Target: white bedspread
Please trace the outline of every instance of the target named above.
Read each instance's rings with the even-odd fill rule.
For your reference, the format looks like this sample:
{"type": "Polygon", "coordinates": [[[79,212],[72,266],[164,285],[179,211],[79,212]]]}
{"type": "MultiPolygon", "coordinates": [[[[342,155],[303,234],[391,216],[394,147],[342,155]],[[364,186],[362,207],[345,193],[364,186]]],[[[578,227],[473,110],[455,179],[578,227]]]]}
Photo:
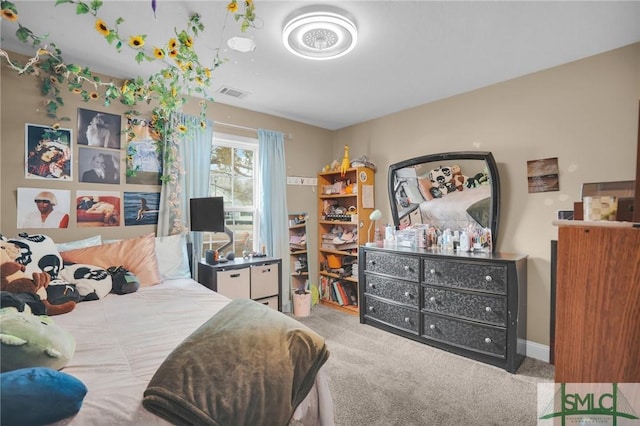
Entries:
{"type": "MultiPolygon", "coordinates": [[[[70,362],[62,371],[78,378],[87,386],[88,391],[80,411],[75,417],[63,420],[57,425],[168,425],[166,421],[145,410],[141,403],[144,391],[149,381],[162,362],[177,345],[229,302],[229,299],[189,279],[175,279],[153,286],[140,288],[137,292],[125,295],[110,294],[101,300],[79,303],[71,313],[53,317],[54,322],[72,333],[76,340],[76,351],[70,362]]],[[[314,410],[313,417],[322,418],[317,424],[333,425],[333,409],[325,380],[320,373],[316,385],[323,389],[312,389],[308,396],[312,401],[304,401],[300,406],[314,410]]],[[[295,418],[303,418],[306,414],[300,414],[297,410],[295,418]]]]}

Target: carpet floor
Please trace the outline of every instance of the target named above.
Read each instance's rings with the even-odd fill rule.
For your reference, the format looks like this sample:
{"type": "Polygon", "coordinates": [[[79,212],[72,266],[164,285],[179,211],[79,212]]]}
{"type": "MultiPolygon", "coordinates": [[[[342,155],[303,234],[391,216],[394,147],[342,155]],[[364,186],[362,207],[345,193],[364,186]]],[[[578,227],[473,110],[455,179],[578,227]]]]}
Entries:
{"type": "Polygon", "coordinates": [[[321,305],[313,306],[310,316],[295,318],[324,337],[331,355],[325,366],[335,408],[336,426],[349,426],[472,425],[535,425],[537,416],[537,383],[553,382],[554,370],[552,365],[527,357],[516,374],[395,335],[368,325],[360,324],[357,317],[321,305]]]}

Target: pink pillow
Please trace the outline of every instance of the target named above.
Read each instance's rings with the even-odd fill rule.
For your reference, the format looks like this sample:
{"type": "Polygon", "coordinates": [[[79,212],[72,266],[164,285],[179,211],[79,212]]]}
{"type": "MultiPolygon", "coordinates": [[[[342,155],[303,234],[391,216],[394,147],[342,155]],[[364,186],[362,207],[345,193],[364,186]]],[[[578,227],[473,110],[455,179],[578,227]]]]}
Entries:
{"type": "Polygon", "coordinates": [[[70,263],[80,263],[98,266],[106,269],[111,266],[122,266],[134,274],[140,282],[140,286],[149,286],[157,284],[161,281],[155,249],[155,235],[152,233],[145,236],[123,240],[113,243],[66,251],[60,254],[65,262],[70,263]]]}

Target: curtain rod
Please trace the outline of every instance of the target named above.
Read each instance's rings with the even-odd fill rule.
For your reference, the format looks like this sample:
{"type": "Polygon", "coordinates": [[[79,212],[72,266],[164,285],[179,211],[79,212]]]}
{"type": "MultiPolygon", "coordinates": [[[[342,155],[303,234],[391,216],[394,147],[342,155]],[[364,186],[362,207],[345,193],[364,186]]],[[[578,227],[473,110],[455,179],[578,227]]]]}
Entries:
{"type": "MultiPolygon", "coordinates": [[[[214,125],[219,125],[225,127],[233,128],[257,133],[258,129],[256,128],[239,125],[228,123],[221,122],[217,121],[214,121],[214,125]]],[[[284,134],[284,138],[287,139],[293,139],[291,133],[288,133],[280,132],[284,134]]]]}

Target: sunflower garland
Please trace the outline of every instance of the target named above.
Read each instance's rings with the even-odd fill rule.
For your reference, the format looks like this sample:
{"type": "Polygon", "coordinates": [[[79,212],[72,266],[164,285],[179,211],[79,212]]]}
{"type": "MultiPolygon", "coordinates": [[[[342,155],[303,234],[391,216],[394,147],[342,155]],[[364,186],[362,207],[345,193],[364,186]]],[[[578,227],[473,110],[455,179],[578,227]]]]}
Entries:
{"type": "MultiPolygon", "coordinates": [[[[151,126],[163,134],[158,148],[163,150],[162,142],[167,141],[176,133],[187,132],[182,127],[170,124],[171,114],[179,111],[188,100],[187,96],[198,93],[206,100],[213,101],[206,91],[211,82],[212,72],[224,62],[217,54],[210,67],[203,66],[194,48],[195,40],[204,27],[198,14],[191,15],[184,29],[174,29],[175,36],[168,39],[165,45],[153,47],[150,51],[146,47],[146,34],[135,34],[124,37],[120,34],[119,27],[125,20],[118,17],[113,23],[109,23],[100,17],[99,11],[103,5],[103,0],[56,0],[56,6],[64,4],[75,5],[76,15],[90,15],[94,17],[93,27],[111,45],[118,51],[128,48],[134,52],[134,60],[139,63],[146,61],[165,61],[171,59],[163,69],[147,78],[139,77],[126,81],[120,85],[110,81],[104,81],[88,67],[65,63],[61,51],[55,44],[46,42],[46,36],[38,36],[19,22],[19,15],[16,6],[11,1],[1,0],[0,5],[0,16],[7,21],[18,23],[16,36],[20,41],[31,44],[37,52],[23,64],[12,60],[6,51],[0,49],[0,60],[4,59],[9,68],[21,74],[39,77],[47,116],[57,121],[67,121],[71,118],[58,116],[58,109],[63,106],[62,89],[65,84],[69,92],[78,95],[86,102],[101,98],[105,107],[116,101],[133,108],[137,105],[154,103],[151,126]]],[[[227,13],[231,13],[244,31],[253,26],[256,18],[253,0],[243,0],[244,13],[238,13],[239,1],[231,0],[226,7],[227,13]]],[[[205,127],[206,101],[201,101],[201,127],[205,127]]],[[[170,162],[173,158],[168,154],[163,161],[170,162]]],[[[140,114],[132,109],[126,115],[140,114]]]]}

